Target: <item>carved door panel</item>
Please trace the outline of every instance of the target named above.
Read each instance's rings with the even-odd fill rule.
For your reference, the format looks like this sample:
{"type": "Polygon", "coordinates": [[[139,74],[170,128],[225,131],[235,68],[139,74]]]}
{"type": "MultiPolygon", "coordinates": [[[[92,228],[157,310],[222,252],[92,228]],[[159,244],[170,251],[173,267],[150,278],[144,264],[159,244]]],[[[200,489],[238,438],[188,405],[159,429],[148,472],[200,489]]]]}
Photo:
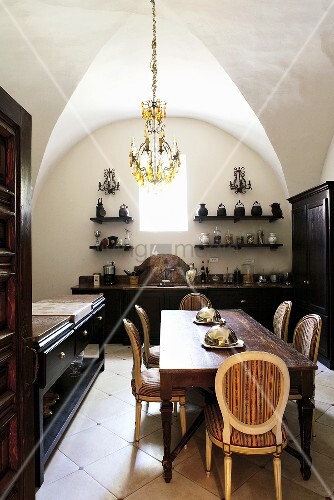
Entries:
{"type": "Polygon", "coordinates": [[[33,413],[33,360],[34,354],[31,344],[31,261],[30,226],[30,161],[31,139],[31,116],[9,96],[4,90],[0,88],[0,496],[4,499],[34,499],[34,479],[33,454],[34,436],[33,413]]]}

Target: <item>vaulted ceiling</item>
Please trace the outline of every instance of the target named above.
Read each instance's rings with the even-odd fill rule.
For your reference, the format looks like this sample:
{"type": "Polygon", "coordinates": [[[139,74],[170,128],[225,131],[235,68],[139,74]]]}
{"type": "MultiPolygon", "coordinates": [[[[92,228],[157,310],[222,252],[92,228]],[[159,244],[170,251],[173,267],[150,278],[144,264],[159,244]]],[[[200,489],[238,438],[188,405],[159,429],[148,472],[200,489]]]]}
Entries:
{"type": "MultiPolygon", "coordinates": [[[[285,181],[289,195],[318,183],[334,133],[334,1],[326,0],[186,0],[156,0],[158,52],[158,96],[168,102],[168,116],[198,118],[224,129],[246,143],[264,157],[285,181]]],[[[33,183],[41,186],[49,170],[64,153],[91,131],[116,121],[140,116],[139,102],[150,98],[151,4],[149,0],[0,0],[0,85],[33,116],[33,183]]]]}

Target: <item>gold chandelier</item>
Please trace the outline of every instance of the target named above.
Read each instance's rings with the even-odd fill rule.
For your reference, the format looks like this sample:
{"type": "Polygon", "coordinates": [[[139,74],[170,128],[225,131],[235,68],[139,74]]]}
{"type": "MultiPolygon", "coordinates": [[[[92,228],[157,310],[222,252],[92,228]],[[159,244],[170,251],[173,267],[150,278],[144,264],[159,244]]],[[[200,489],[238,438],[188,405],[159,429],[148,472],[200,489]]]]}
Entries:
{"type": "Polygon", "coordinates": [[[149,183],[155,185],[163,183],[169,184],[174,178],[178,172],[180,167],[180,152],[175,137],[174,138],[172,148],[165,139],[165,125],[163,121],[166,116],[166,103],[156,98],[157,80],[157,60],[156,21],[155,0],[150,0],[152,4],[152,15],[153,19],[152,56],[150,67],[152,72],[152,90],[153,94],[152,99],[141,103],[142,113],[142,117],[145,121],[144,130],[144,141],[137,150],[134,138],[132,140],[130,154],[130,167],[137,183],[141,186],[147,185],[149,183]]]}

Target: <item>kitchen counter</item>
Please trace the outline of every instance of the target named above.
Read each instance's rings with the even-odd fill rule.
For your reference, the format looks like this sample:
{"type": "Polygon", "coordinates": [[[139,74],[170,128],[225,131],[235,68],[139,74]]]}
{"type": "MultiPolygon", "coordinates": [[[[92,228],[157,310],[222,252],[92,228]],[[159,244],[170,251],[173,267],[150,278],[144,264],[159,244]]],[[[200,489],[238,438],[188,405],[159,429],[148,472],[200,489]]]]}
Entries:
{"type": "Polygon", "coordinates": [[[247,285],[241,284],[230,284],[218,282],[219,283],[214,283],[196,284],[194,288],[186,286],[186,284],[182,285],[175,284],[167,286],[163,286],[156,284],[150,284],[146,285],[142,284],[135,285],[131,285],[127,283],[119,283],[112,285],[106,285],[102,284],[98,286],[88,283],[84,283],[71,287],[71,290],[94,290],[102,292],[106,290],[128,290],[153,289],[162,290],[166,289],[171,290],[183,289],[190,293],[193,291],[203,291],[207,289],[231,289],[238,288],[236,289],[267,288],[286,288],[290,289],[293,288],[293,284],[279,283],[255,283],[247,285]]]}
{"type": "Polygon", "coordinates": [[[135,304],[139,305],[145,309],[149,315],[151,330],[151,342],[158,345],[160,341],[160,327],[161,311],[178,309],[180,302],[185,295],[194,291],[206,294],[215,309],[221,309],[225,308],[236,309],[241,308],[252,316],[267,328],[271,329],[274,313],[278,305],[285,300],[293,300],[293,286],[282,283],[255,283],[248,285],[227,284],[222,282],[215,283],[199,284],[194,289],[185,285],[171,286],[159,286],[154,284],[146,285],[130,286],[127,276],[120,276],[119,282],[114,285],[94,287],[92,280],[85,280],[80,276],[79,285],[72,287],[72,294],[82,296],[86,294],[90,294],[95,290],[104,294],[106,301],[106,332],[107,342],[111,342],[129,344],[129,339],[124,328],[122,319],[127,318],[133,322],[141,333],[141,326],[138,316],[135,311],[135,304]]]}
{"type": "Polygon", "coordinates": [[[35,460],[36,468],[36,486],[40,486],[44,478],[44,467],[47,460],[92,384],[104,366],[104,348],[105,340],[104,331],[105,299],[102,293],[95,292],[83,295],[65,295],[42,300],[33,304],[32,311],[32,330],[34,345],[38,358],[36,365],[38,369],[34,390],[35,394],[35,424],[36,446],[35,460]],[[71,376],[71,364],[78,355],[86,348],[88,344],[94,344],[98,346],[97,353],[93,358],[85,354],[80,368],[76,377],[71,376]],[[51,394],[53,401],[51,409],[47,406],[51,394]]]}

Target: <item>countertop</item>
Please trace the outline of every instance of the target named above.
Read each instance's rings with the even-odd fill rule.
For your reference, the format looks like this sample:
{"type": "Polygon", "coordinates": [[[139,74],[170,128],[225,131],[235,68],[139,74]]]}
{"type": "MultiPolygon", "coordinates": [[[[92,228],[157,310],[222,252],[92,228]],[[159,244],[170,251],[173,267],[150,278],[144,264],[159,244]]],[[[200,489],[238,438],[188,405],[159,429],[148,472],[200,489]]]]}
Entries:
{"type": "Polygon", "coordinates": [[[264,288],[293,288],[292,284],[278,283],[254,283],[249,285],[218,283],[196,284],[194,289],[185,285],[178,285],[162,286],[153,284],[151,285],[132,285],[125,283],[117,283],[113,285],[104,285],[102,284],[98,287],[88,283],[84,283],[71,287],[72,290],[94,290],[103,292],[105,290],[137,290],[141,289],[146,290],[154,289],[159,290],[165,290],[163,289],[174,290],[183,289],[191,291],[197,291],[211,289],[237,289],[241,288],[244,289],[257,288],[255,289],[264,288]]]}
{"type": "Polygon", "coordinates": [[[34,340],[38,341],[67,326],[71,323],[76,323],[82,319],[90,313],[95,304],[103,299],[103,293],[97,293],[88,295],[65,295],[42,300],[32,304],[32,331],[34,340]]]}

